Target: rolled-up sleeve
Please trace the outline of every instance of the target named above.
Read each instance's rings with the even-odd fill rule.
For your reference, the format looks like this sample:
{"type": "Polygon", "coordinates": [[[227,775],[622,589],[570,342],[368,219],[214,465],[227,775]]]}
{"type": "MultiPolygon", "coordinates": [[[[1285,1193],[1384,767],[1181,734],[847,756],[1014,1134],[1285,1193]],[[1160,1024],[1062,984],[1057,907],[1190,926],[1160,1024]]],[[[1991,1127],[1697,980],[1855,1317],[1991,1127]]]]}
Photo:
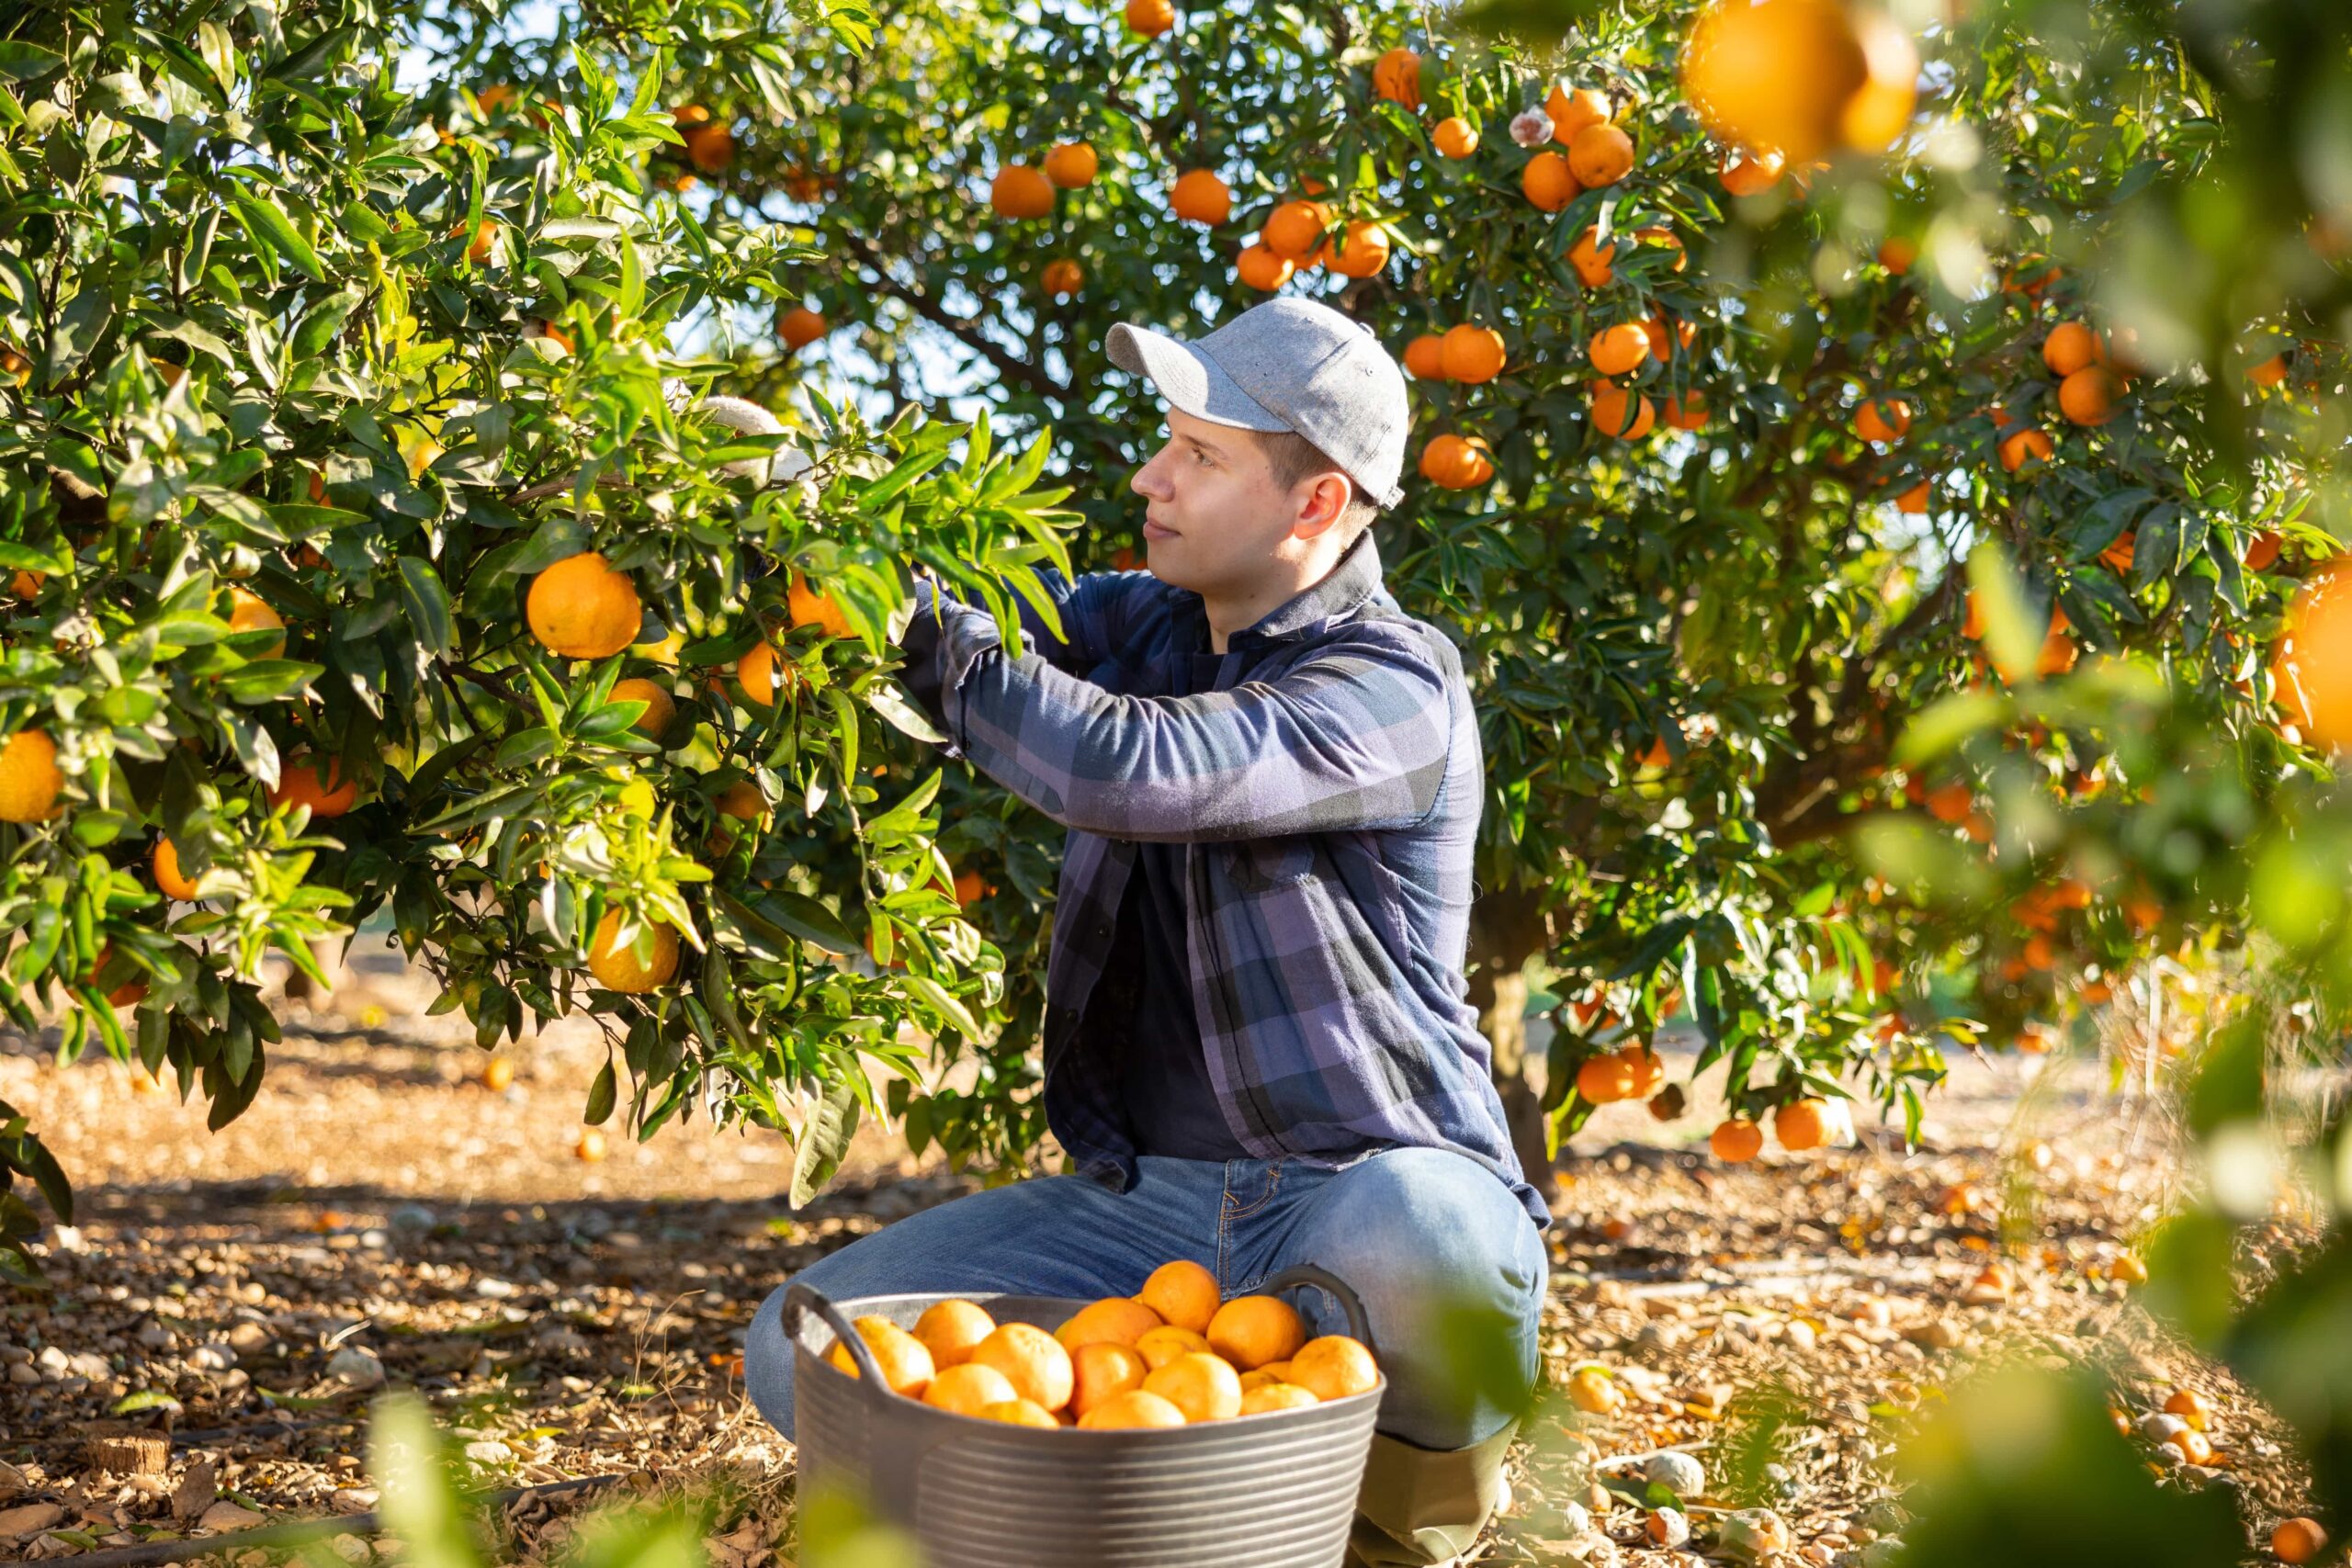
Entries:
{"type": "Polygon", "coordinates": [[[1182,697],[1120,696],[1060,671],[1037,655],[1012,658],[987,615],[943,602],[938,656],[944,727],[965,755],[997,781],[1065,826],[1114,838],[1162,841],[1212,841],[1300,833],[1403,828],[1427,817],[1440,799],[1453,728],[1448,685],[1410,627],[1374,625],[1271,679],[1249,682],[1226,691],[1182,697]]]}

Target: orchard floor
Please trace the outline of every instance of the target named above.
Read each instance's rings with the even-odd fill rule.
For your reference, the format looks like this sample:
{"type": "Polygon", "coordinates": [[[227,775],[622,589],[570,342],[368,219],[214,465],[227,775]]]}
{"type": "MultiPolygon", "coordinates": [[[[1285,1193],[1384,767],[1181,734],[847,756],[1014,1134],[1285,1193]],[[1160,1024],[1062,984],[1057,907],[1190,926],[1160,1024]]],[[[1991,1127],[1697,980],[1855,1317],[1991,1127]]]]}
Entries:
{"type": "MultiPolygon", "coordinates": [[[[372,962],[317,1013],[296,1002],[255,1107],[216,1136],[202,1113],[101,1060],[58,1069],[41,1043],[0,1036],[0,1098],[29,1115],[79,1186],[79,1224],[43,1233],[54,1295],[0,1303],[0,1560],[42,1559],[375,1506],[363,1464],[368,1391],[328,1373],[333,1358],[425,1392],[486,1488],[605,1476],[612,1485],[525,1497],[502,1510],[505,1556],[550,1557],[582,1511],[628,1492],[714,1489],[709,1554],[718,1568],[793,1561],[790,1450],[744,1401],[738,1356],[747,1319],[775,1284],[830,1248],[974,1185],[865,1132],[836,1190],[799,1213],[784,1203],[789,1154],[780,1139],[673,1126],[641,1147],[617,1135],[602,1161],[576,1158],[577,1113],[604,1050],[586,1030],[554,1030],[517,1050],[514,1085],[492,1094],[460,1022],[423,1017],[421,978],[372,962]],[[88,1455],[94,1436],[154,1428],[156,1414],[109,1414],[141,1392],[176,1401],[164,1473],[102,1476],[88,1455]]],[[[1645,1540],[1643,1512],[1606,1487],[1623,1461],[1673,1445],[1702,1461],[1710,1487],[1690,1550],[1724,1558],[1730,1508],[1769,1506],[1786,1530],[1789,1563],[1870,1562],[1869,1543],[1901,1526],[1886,1460],[1906,1419],[1975,1359],[2005,1346],[2114,1367],[2135,1416],[2184,1384],[2211,1399],[2222,1467],[2180,1479],[2238,1488],[2251,1529],[2303,1508],[2268,1414],[2155,1328],[2105,1270],[2168,1190],[2167,1139],[2087,1063],[2053,1066],[2030,1082],[2015,1064],[1969,1061],[1934,1102],[1923,1153],[1869,1131],[1859,1147],[1728,1169],[1685,1147],[1713,1122],[1706,1098],[1670,1127],[1627,1107],[1603,1112],[1572,1147],[1554,1239],[1545,1404],[1522,1435],[1510,1505],[1472,1559],[1487,1564],[1692,1562],[1645,1540]],[[1556,1393],[1583,1364],[1608,1368],[1627,1402],[1608,1416],[1577,1414],[1556,1393]],[[1794,1400],[1766,1472],[1732,1462],[1776,1394],[1794,1400]],[[2011,1237],[2016,1282],[2004,1300],[1969,1287],[2011,1237]]],[[[387,1540],[344,1536],[326,1549],[354,1564],[395,1555],[387,1540]]],[[[228,1542],[240,1568],[271,1560],[228,1542]]]]}

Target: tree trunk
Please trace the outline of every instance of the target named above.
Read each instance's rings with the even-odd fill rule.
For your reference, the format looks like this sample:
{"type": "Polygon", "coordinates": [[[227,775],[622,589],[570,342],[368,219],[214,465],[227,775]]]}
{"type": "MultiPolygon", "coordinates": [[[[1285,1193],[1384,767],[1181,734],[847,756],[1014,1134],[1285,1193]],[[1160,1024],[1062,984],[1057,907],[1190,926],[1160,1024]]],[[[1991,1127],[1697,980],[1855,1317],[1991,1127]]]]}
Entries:
{"type": "Polygon", "coordinates": [[[1523,966],[1543,946],[1546,929],[1533,892],[1513,888],[1487,894],[1474,906],[1470,921],[1468,1000],[1478,1011],[1480,1028],[1491,1044],[1493,1078],[1503,1103],[1510,1135],[1526,1179],[1549,1201],[1558,1197],[1559,1188],[1546,1147],[1545,1121],[1538,1093],[1527,1077],[1527,1034],[1524,1017],[1529,990],[1523,966]]]}

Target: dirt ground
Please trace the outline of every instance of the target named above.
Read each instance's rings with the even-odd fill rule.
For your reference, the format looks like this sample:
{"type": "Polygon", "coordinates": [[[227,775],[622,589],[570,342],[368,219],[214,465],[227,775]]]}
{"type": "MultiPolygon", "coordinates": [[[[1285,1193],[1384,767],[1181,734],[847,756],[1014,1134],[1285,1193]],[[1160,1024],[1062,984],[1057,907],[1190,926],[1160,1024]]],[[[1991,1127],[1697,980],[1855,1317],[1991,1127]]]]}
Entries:
{"type": "MultiPolygon", "coordinates": [[[[740,1350],[751,1314],[792,1270],[882,1224],[977,1186],[866,1130],[833,1192],[797,1213],[783,1200],[790,1153],[781,1138],[673,1125],[642,1146],[615,1132],[605,1158],[579,1158],[577,1115],[604,1049],[589,1030],[557,1028],[516,1050],[512,1087],[492,1093],[460,1021],[423,1017],[423,978],[371,958],[319,1010],[286,1005],[287,1033],[255,1107],[215,1136],[202,1111],[101,1060],[58,1069],[47,1043],[0,1035],[0,1097],[27,1112],[79,1186],[78,1224],[43,1234],[54,1294],[0,1303],[0,1559],[41,1560],[376,1506],[363,1463],[368,1401],[384,1383],[424,1392],[484,1487],[522,1488],[596,1476],[614,1484],[526,1495],[503,1510],[512,1556],[545,1556],[594,1502],[619,1492],[718,1488],[707,1544],[717,1568],[791,1562],[790,1449],[742,1398],[740,1350]],[[93,1439],[146,1435],[169,1440],[161,1470],[105,1472],[93,1439]]],[[[1727,1168],[1703,1155],[1709,1095],[1670,1126],[1627,1107],[1605,1111],[1574,1143],[1554,1230],[1544,1403],[1521,1434],[1510,1502],[1472,1559],[1484,1564],[1675,1563],[1709,1556],[1867,1566],[1904,1522],[1885,1462],[1907,1416],[1988,1348],[2025,1340],[2038,1354],[2113,1366],[2135,1417],[2186,1385],[2212,1400],[2217,1463],[2183,1478],[2238,1489],[2251,1529],[2303,1508],[2267,1413],[2154,1326],[2109,1272],[2155,1213],[2170,1176],[2162,1130],[2109,1094],[2097,1063],[1961,1062],[1917,1153],[1874,1128],[1855,1147],[1727,1168]],[[1689,1547],[1654,1545],[1631,1493],[1645,1456],[1671,1447],[1699,1461],[1705,1482],[1689,1547]],[[1737,1478],[1726,1458],[1776,1397],[1794,1410],[1758,1472],[1737,1478]],[[1595,1415],[1564,1396],[1584,1367],[1603,1368],[1623,1404],[1595,1415]]],[[[346,1535],[331,1550],[355,1565],[394,1554],[385,1540],[346,1535]]],[[[239,1568],[268,1560],[227,1541],[239,1568]]]]}

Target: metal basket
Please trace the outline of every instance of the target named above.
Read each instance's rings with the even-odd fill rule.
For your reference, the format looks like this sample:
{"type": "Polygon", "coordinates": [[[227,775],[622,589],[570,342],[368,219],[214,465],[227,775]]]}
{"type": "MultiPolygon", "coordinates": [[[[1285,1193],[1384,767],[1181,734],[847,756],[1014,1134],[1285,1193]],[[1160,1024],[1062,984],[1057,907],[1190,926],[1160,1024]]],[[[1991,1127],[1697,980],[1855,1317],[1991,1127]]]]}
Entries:
{"type": "MultiPolygon", "coordinates": [[[[782,1303],[782,1325],[796,1355],[796,1419],[802,1490],[842,1489],[917,1537],[929,1568],[1332,1568],[1342,1562],[1385,1383],[1333,1403],[1173,1428],[1097,1430],[1030,1428],[956,1415],[890,1392],[851,1318],[876,1315],[910,1329],[926,1308],[945,1299],[973,1300],[1000,1323],[1021,1321],[1052,1331],[1087,1303],[1006,1294],[899,1294],[833,1303],[796,1282],[782,1303]],[[836,1338],[847,1346],[861,1372],[854,1379],[824,1359],[836,1338]]],[[[1375,1350],[1361,1300],[1329,1271],[1302,1265],[1267,1280],[1262,1294],[1317,1286],[1340,1302],[1353,1336],[1375,1350]]]]}

